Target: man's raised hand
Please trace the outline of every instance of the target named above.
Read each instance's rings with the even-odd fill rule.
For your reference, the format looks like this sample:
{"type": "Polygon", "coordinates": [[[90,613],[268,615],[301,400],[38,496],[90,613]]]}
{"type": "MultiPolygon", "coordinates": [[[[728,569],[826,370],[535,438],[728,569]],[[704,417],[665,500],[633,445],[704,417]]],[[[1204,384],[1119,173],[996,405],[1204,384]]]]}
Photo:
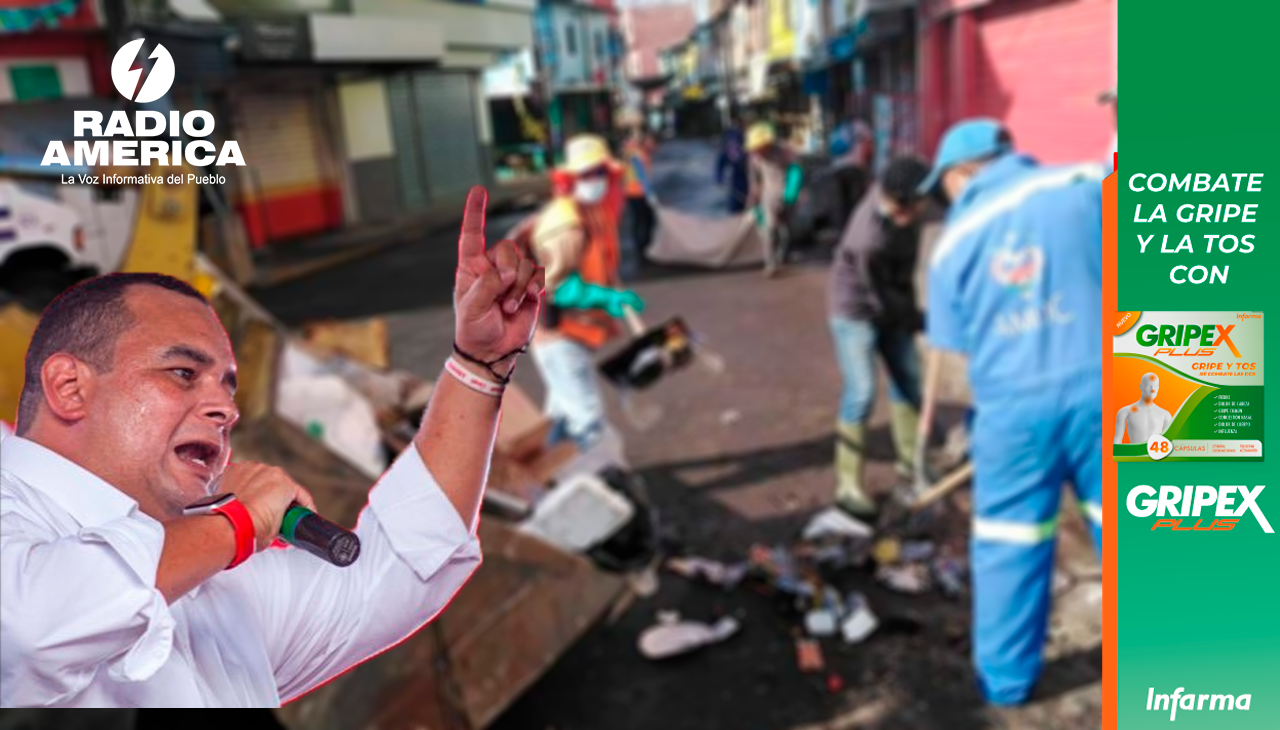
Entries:
{"type": "MultiPolygon", "coordinates": [[[[519,351],[529,342],[536,322],[540,301],[545,285],[545,271],[520,252],[513,242],[504,240],[487,249],[484,230],[488,192],[481,185],[472,188],[467,199],[459,242],[459,254],[455,285],[455,340],[457,347],[475,358],[490,362],[519,351]]],[[[505,371],[513,367],[514,358],[509,358],[494,366],[505,371]]]]}

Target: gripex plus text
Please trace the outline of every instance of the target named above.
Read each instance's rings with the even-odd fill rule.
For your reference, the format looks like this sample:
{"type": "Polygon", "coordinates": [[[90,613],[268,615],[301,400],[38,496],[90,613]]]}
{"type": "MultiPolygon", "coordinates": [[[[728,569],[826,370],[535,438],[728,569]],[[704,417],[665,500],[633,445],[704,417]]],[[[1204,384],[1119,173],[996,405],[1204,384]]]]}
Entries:
{"type": "Polygon", "coordinates": [[[1264,533],[1275,533],[1257,501],[1266,486],[1225,485],[1221,486],[1195,485],[1178,486],[1164,485],[1157,489],[1149,485],[1138,485],[1129,491],[1126,501],[1127,510],[1136,517],[1179,518],[1195,518],[1194,524],[1183,525],[1183,519],[1158,519],[1151,529],[1166,528],[1176,531],[1232,530],[1245,514],[1250,512],[1264,533]]]}
{"type": "Polygon", "coordinates": [[[211,135],[215,127],[213,116],[205,111],[193,111],[182,114],[173,110],[166,115],[156,111],[135,111],[132,120],[125,111],[115,111],[105,121],[102,113],[94,111],[75,111],[75,140],[70,155],[62,141],[51,141],[41,162],[42,166],[92,166],[96,165],[117,166],[151,165],[174,166],[245,165],[237,141],[231,140],[223,141],[220,151],[213,142],[201,138],[211,135]],[[183,142],[183,134],[193,140],[183,142]]]}

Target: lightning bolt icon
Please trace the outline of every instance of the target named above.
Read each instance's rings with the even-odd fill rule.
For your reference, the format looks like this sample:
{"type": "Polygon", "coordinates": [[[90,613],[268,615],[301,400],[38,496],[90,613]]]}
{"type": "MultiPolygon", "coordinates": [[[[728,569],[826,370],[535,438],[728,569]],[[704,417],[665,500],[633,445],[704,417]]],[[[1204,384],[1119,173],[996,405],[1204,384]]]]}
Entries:
{"type": "Polygon", "coordinates": [[[148,63],[145,53],[143,39],[136,39],[122,46],[113,60],[111,70],[113,82],[121,95],[133,101],[148,103],[164,95],[172,85],[175,71],[172,58],[162,44],[156,44],[149,56],[153,63],[148,63]]]}

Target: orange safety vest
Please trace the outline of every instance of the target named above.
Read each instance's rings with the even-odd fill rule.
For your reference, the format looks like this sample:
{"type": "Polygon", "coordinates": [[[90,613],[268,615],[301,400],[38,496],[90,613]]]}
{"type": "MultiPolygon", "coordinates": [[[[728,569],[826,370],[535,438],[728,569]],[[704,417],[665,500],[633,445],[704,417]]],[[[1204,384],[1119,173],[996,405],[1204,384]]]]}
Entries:
{"type": "MultiPolygon", "coordinates": [[[[619,286],[617,274],[620,258],[618,227],[621,211],[621,198],[617,194],[617,186],[613,184],[611,193],[603,204],[585,209],[568,196],[553,200],[537,214],[539,218],[555,209],[554,214],[566,217],[560,224],[581,226],[585,234],[585,244],[575,270],[585,283],[612,288],[619,286]]],[[[555,326],[548,329],[593,349],[597,349],[621,332],[617,321],[606,312],[594,309],[561,308],[555,326]]],[[[537,253],[532,239],[537,233],[536,223],[527,227],[523,226],[521,233],[529,237],[527,250],[537,253]]]]}

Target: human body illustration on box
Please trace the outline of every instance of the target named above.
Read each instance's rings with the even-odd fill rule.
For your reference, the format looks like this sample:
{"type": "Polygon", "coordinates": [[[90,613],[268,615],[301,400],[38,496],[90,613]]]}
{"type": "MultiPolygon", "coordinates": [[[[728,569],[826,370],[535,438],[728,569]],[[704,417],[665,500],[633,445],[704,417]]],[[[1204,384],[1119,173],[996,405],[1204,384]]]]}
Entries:
{"type": "Polygon", "coordinates": [[[1126,428],[1129,435],[1129,443],[1134,444],[1144,443],[1153,436],[1164,434],[1173,421],[1169,412],[1154,403],[1159,387],[1159,377],[1153,373],[1146,373],[1140,381],[1141,398],[1134,403],[1124,407],[1117,412],[1114,444],[1123,444],[1126,428]]]}

